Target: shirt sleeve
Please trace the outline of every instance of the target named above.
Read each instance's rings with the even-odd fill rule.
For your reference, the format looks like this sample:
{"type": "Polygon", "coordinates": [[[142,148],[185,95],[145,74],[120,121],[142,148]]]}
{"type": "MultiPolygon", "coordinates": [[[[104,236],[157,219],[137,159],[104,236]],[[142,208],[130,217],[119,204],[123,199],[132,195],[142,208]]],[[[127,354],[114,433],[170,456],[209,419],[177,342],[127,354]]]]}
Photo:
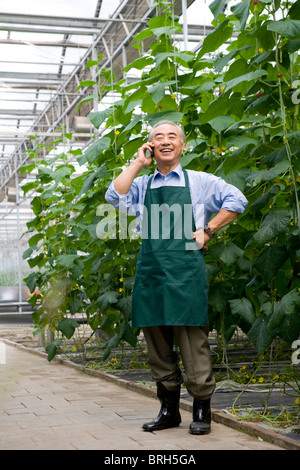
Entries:
{"type": "Polygon", "coordinates": [[[206,212],[210,214],[216,213],[223,209],[239,213],[243,213],[247,206],[248,202],[246,198],[240,190],[234,186],[230,184],[225,182],[222,178],[215,176],[209,173],[206,180],[205,197],[206,212]]]}
{"type": "Polygon", "coordinates": [[[105,198],[107,202],[117,209],[123,212],[126,212],[131,215],[137,215],[139,211],[139,207],[143,204],[147,187],[148,179],[148,175],[144,175],[136,178],[133,182],[127,194],[118,194],[115,189],[113,181],[110,185],[107,191],[106,190],[105,198]]]}

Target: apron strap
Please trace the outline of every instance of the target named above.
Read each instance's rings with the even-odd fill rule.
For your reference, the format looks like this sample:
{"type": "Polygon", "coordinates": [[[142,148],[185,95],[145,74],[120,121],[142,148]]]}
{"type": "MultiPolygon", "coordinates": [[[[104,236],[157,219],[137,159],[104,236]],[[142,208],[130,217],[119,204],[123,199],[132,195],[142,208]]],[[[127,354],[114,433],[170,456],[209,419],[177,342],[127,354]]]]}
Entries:
{"type": "Polygon", "coordinates": [[[153,176],[152,174],[149,178],[147,186],[147,190],[149,190],[151,185],[151,182],[153,178],[153,176]]]}
{"type": "Polygon", "coordinates": [[[184,169],[183,170],[185,181],[185,187],[189,187],[189,183],[187,171],[184,169]]]}

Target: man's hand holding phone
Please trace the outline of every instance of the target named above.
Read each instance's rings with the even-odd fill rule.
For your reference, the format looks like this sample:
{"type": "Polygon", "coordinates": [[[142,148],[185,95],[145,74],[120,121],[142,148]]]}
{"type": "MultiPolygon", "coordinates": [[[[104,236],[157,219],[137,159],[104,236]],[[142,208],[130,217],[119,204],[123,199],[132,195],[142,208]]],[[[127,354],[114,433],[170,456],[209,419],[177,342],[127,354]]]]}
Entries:
{"type": "Polygon", "coordinates": [[[154,157],[154,145],[150,142],[148,142],[144,144],[138,149],[137,156],[137,160],[145,167],[149,167],[151,164],[154,157]]]}
{"type": "Polygon", "coordinates": [[[127,194],[135,177],[137,177],[142,169],[151,165],[154,155],[154,146],[152,142],[147,142],[141,146],[138,150],[136,159],[131,162],[129,166],[125,168],[123,172],[114,180],[114,185],[115,189],[118,194],[127,194]]]}

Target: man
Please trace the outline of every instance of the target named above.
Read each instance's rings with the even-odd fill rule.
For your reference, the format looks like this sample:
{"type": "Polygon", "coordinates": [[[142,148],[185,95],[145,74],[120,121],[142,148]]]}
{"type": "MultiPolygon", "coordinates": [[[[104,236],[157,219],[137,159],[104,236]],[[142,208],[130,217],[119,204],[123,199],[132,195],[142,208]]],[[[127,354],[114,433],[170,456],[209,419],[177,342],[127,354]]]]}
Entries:
{"type": "Polygon", "coordinates": [[[211,429],[211,416],[210,401],[215,385],[212,373],[210,351],[207,335],[207,315],[208,291],[203,254],[209,241],[217,231],[231,222],[246,209],[247,200],[238,189],[213,175],[189,170],[183,170],[179,162],[185,145],[185,137],[181,127],[170,121],[160,121],[153,128],[146,143],[138,150],[136,159],[113,181],[106,194],[106,200],[115,207],[124,208],[142,218],[142,244],[138,259],[132,302],[132,322],[134,327],[141,327],[148,347],[149,362],[153,377],[157,385],[157,395],[161,402],[161,409],[156,419],[143,425],[144,431],[154,431],[179,426],[181,419],[179,409],[180,387],[183,380],[174,348],[174,338],[176,338],[186,375],[186,387],[193,399],[193,420],[188,431],[193,434],[208,434],[211,429]],[[150,176],[145,175],[138,177],[141,170],[150,166],[153,156],[157,164],[154,174],[150,176]]]}

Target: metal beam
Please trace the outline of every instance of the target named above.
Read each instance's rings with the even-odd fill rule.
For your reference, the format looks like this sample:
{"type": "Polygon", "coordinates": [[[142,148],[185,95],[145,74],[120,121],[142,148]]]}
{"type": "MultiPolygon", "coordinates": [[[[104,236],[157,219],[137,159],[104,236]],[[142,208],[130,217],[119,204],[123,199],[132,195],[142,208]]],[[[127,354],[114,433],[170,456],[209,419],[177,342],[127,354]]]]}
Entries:
{"type": "Polygon", "coordinates": [[[27,80],[41,82],[39,81],[46,82],[60,82],[64,80],[67,76],[68,75],[63,75],[59,76],[58,73],[39,73],[23,72],[3,71],[5,72],[0,72],[0,78],[2,78],[5,80],[27,80]]]}
{"type": "Polygon", "coordinates": [[[63,41],[59,42],[39,41],[17,40],[12,39],[8,38],[9,39],[0,39],[0,44],[24,45],[28,46],[28,44],[36,46],[51,47],[61,47],[66,46],[71,48],[82,49],[88,49],[91,45],[86,43],[82,43],[70,42],[66,43],[63,41]]]}
{"type": "MultiPolygon", "coordinates": [[[[58,62],[45,62],[41,61],[37,62],[33,61],[18,61],[18,65],[30,65],[49,66],[58,66],[61,64],[58,62]]],[[[16,64],[16,62],[12,60],[0,60],[0,63],[11,64],[16,64]]],[[[78,64],[76,63],[71,63],[67,62],[63,64],[66,66],[74,67],[78,64]]]]}
{"type": "Polygon", "coordinates": [[[107,25],[109,23],[121,23],[123,22],[135,24],[138,22],[145,25],[147,24],[147,20],[144,18],[127,18],[121,19],[114,16],[108,18],[86,17],[74,17],[58,16],[36,15],[25,14],[7,13],[0,13],[0,22],[8,24],[12,24],[39,25],[59,27],[63,27],[82,28],[83,26],[87,28],[94,28],[107,25]]]}
{"type": "MultiPolygon", "coordinates": [[[[19,138],[24,139],[24,137],[49,137],[49,132],[43,132],[45,133],[40,132],[36,133],[37,132],[19,132],[17,129],[16,132],[0,132],[0,141],[4,139],[5,138],[12,138],[12,139],[16,137],[19,138]]],[[[73,138],[87,138],[89,134],[87,133],[79,133],[73,132],[72,135],[73,138]]],[[[50,137],[61,137],[61,133],[56,132],[52,132],[50,137]]],[[[91,132],[90,136],[91,138],[93,134],[91,132]]],[[[1,114],[1,109],[0,112],[1,114]]]]}
{"type": "Polygon", "coordinates": [[[36,116],[39,114],[37,113],[33,113],[32,109],[28,110],[14,109],[0,109],[0,115],[13,115],[18,117],[23,116],[36,116]]]}
{"type": "Polygon", "coordinates": [[[23,26],[7,25],[0,22],[0,29],[4,31],[15,32],[35,33],[57,34],[62,35],[66,34],[73,35],[84,35],[88,36],[100,33],[99,32],[99,29],[93,28],[85,29],[81,28],[75,29],[77,28],[60,27],[56,27],[46,26],[42,27],[30,26],[23,26]]]}
{"type": "MultiPolygon", "coordinates": [[[[2,92],[6,94],[4,95],[11,94],[20,94],[24,95],[28,94],[32,96],[35,93],[32,91],[28,91],[20,90],[15,86],[10,86],[9,88],[3,87],[2,88],[0,84],[0,93],[2,92]]],[[[64,90],[62,91],[56,90],[56,95],[71,96],[76,96],[78,93],[78,91],[74,92],[68,92],[64,90]]],[[[47,90],[43,92],[44,89],[40,90],[39,91],[39,96],[46,96],[50,98],[46,101],[48,102],[51,97],[52,93],[52,89],[47,90]]]]}

